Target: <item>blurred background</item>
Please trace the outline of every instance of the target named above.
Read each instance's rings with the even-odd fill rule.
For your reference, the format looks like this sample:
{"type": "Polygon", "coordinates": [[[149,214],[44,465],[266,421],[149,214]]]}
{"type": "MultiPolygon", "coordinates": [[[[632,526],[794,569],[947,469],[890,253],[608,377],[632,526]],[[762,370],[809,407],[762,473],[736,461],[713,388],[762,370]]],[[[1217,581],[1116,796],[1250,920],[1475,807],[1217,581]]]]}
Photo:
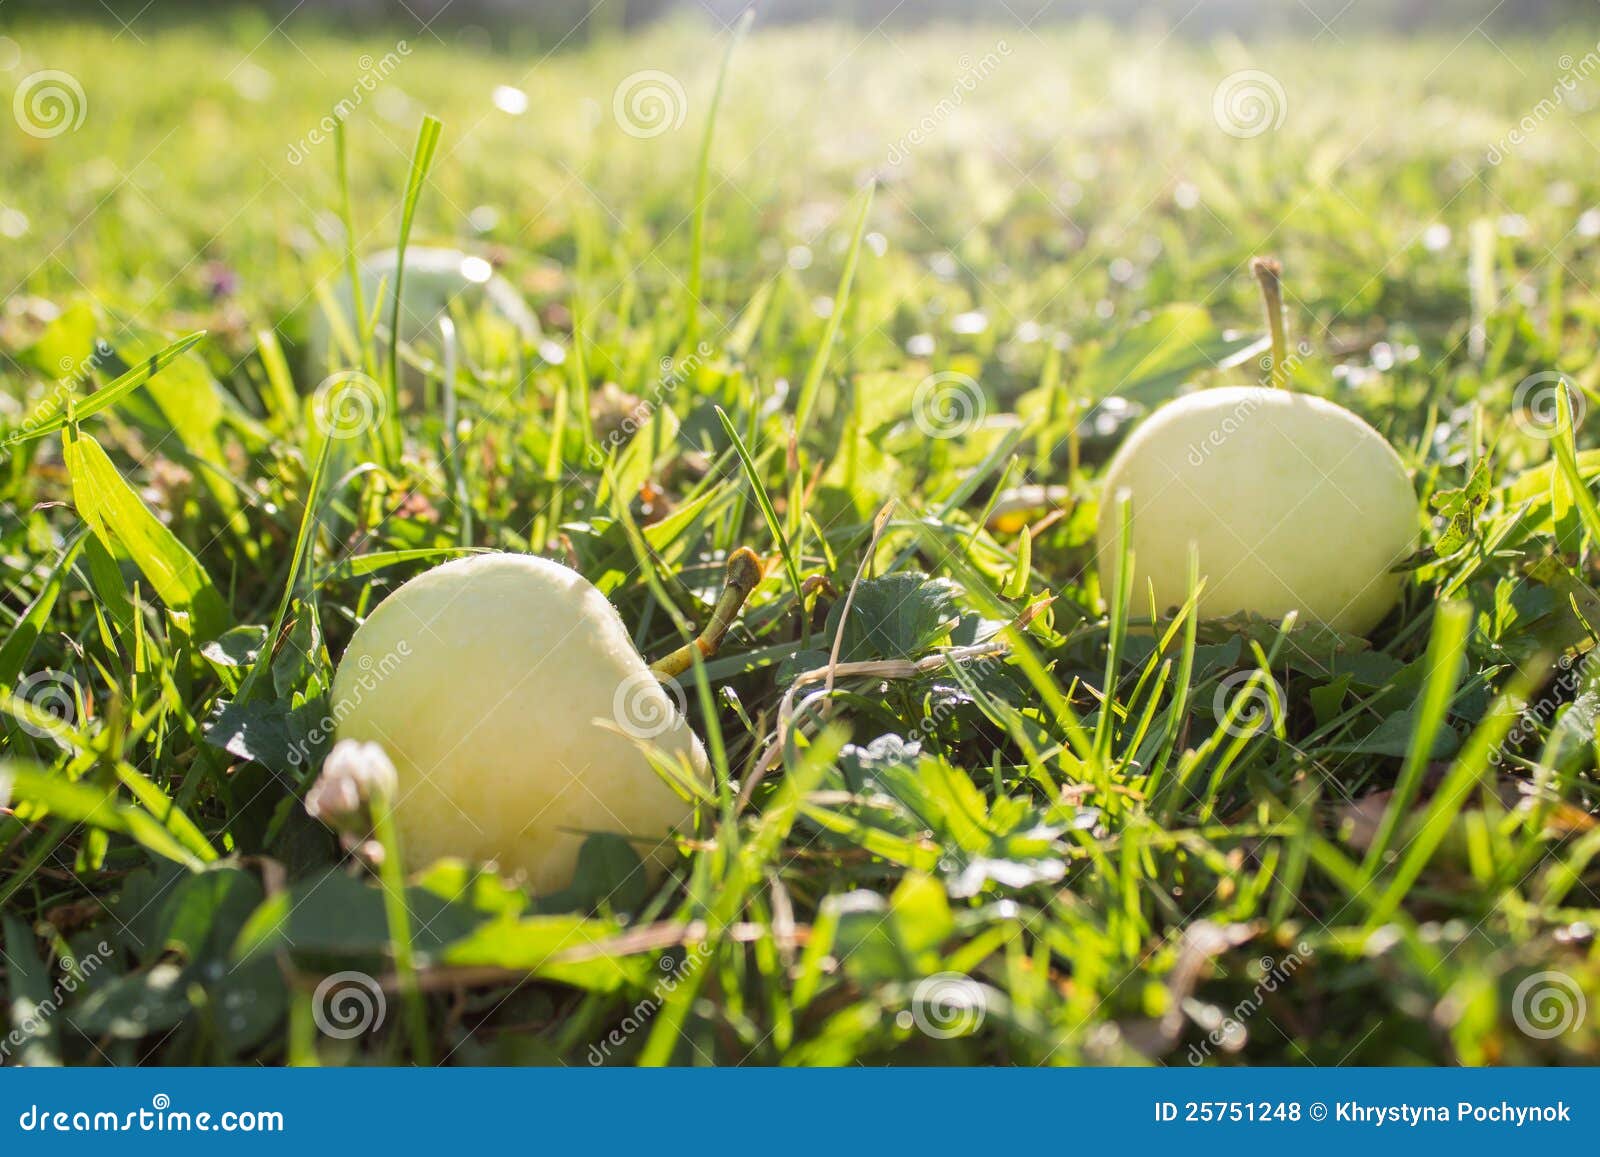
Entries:
{"type": "MultiPolygon", "coordinates": [[[[1180,28],[1187,35],[1305,32],[1331,34],[1335,28],[1416,29],[1448,27],[1537,28],[1594,15],[1593,0],[1137,0],[764,0],[756,5],[764,25],[820,20],[850,22],[866,26],[910,27],[935,21],[1011,21],[1032,27],[1089,18],[1116,23],[1180,28]]],[[[665,17],[699,14],[726,24],[749,4],[744,0],[263,0],[5,0],[0,9],[15,15],[42,15],[126,24],[190,19],[202,12],[214,17],[224,8],[253,13],[267,20],[317,21],[355,27],[421,24],[440,29],[475,29],[499,42],[549,44],[640,26],[665,17]]]]}

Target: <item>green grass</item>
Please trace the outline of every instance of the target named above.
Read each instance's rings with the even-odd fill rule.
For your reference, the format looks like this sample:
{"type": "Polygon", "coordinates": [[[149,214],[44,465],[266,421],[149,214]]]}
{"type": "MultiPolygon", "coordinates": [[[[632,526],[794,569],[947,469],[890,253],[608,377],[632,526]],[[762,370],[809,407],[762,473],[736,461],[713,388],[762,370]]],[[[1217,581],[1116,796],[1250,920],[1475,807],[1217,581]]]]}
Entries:
{"type": "Polygon", "coordinates": [[[88,102],[79,128],[41,139],[0,122],[0,383],[1,687],[11,811],[0,814],[7,1060],[34,1063],[1600,1063],[1595,675],[1600,299],[1587,283],[1600,249],[1600,113],[1564,104],[1495,165],[1485,157],[1593,37],[1188,44],[1104,30],[756,30],[732,52],[714,133],[706,121],[728,35],[689,25],[531,59],[481,54],[420,35],[348,120],[346,165],[332,140],[289,154],[394,44],[247,29],[134,36],[40,24],[7,31],[23,51],[0,96],[43,67],[78,77],[88,102]],[[768,558],[767,576],[719,655],[685,678],[693,720],[714,755],[714,794],[669,878],[647,884],[626,846],[598,838],[573,888],[546,898],[446,862],[385,891],[298,804],[323,754],[331,672],[354,627],[395,584],[467,546],[538,552],[575,564],[615,602],[646,656],[670,652],[707,616],[727,553],[746,544],[768,558]],[[1263,326],[1249,259],[1283,258],[1295,388],[1338,398],[1391,438],[1431,515],[1402,606],[1364,643],[1181,615],[1150,628],[1137,591],[1101,591],[1092,558],[1101,466],[1128,423],[1096,405],[1113,393],[1148,408],[1185,385],[1256,381],[1263,326]],[[348,274],[347,255],[392,246],[409,227],[411,244],[460,243],[493,255],[538,311],[544,337],[524,346],[466,317],[454,383],[432,347],[314,366],[307,334],[348,274]],[[1283,85],[1282,125],[1249,139],[1222,132],[1211,108],[1221,78],[1254,67],[1283,85]],[[619,82],[651,68],[682,84],[683,123],[649,138],[622,132],[612,111],[619,82]],[[348,1040],[324,1034],[328,975],[353,969],[384,985],[384,1023],[348,1040]],[[980,381],[982,408],[953,440],[918,430],[918,385],[935,373],[980,381]],[[1524,1032],[1540,990],[1589,1004],[1567,1032],[1524,1032]],[[1568,373],[1582,412],[1529,414],[1541,378],[1568,373]],[[360,437],[327,437],[319,405],[374,406],[360,437]],[[370,395],[316,396],[330,370],[361,367],[381,381],[370,395]],[[1012,509],[1001,493],[1036,483],[1063,509],[1012,509]],[[660,403],[630,438],[616,391],[660,403]],[[491,105],[497,83],[527,90],[524,116],[491,105]],[[206,337],[146,374],[147,360],[200,329],[206,337]]]}

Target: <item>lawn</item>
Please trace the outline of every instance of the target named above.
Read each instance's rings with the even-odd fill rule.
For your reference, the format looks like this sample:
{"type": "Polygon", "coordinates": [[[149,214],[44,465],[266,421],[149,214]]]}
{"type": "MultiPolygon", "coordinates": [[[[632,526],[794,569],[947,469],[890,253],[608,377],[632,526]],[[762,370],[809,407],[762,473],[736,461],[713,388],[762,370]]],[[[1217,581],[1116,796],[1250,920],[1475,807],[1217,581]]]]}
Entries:
{"type": "Polygon", "coordinates": [[[0,561],[0,868],[7,1064],[1600,1064],[1599,827],[1600,593],[1600,295],[1600,59],[1592,33],[1335,33],[1251,42],[1083,26],[725,28],[699,19],[515,54],[457,33],[355,34],[222,14],[207,27],[13,21],[0,43],[0,561]],[[729,554],[747,545],[766,565],[721,649],[671,684],[710,755],[710,785],[662,872],[647,872],[626,832],[591,833],[571,886],[539,895],[480,863],[365,864],[302,804],[332,743],[333,673],[356,627],[404,580],[474,549],[535,553],[570,564],[605,593],[647,660],[681,647],[709,619],[729,554]],[[1392,443],[1415,484],[1418,540],[1399,604],[1365,639],[1244,616],[1208,621],[1102,585],[1094,544],[1106,461],[1147,412],[1191,388],[1261,383],[1272,360],[1252,257],[1282,260],[1291,386],[1353,409],[1392,443]],[[349,263],[402,238],[485,257],[530,306],[533,324],[459,308],[450,351],[430,331],[389,343],[390,285],[352,318],[349,263]]]}

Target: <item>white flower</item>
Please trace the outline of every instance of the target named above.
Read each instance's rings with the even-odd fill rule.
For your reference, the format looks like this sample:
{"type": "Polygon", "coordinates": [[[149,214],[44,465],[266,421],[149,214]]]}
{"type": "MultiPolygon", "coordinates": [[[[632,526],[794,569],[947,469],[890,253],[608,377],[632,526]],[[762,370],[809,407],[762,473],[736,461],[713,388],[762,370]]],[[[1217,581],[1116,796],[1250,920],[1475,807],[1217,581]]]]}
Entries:
{"type": "Polygon", "coordinates": [[[306,796],[305,807],[308,814],[332,825],[359,816],[367,802],[379,793],[391,798],[399,788],[395,766],[378,743],[341,740],[334,747],[326,759],[321,773],[306,796]]]}

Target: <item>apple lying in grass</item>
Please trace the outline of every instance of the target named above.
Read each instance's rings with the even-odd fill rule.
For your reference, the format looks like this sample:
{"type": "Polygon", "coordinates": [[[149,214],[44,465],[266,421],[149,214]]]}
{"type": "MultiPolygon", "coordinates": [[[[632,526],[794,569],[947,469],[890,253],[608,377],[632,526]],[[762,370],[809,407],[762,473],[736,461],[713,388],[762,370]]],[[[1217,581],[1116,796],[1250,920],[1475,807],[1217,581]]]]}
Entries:
{"type": "MultiPolygon", "coordinates": [[[[450,248],[411,246],[406,250],[405,271],[401,286],[400,340],[407,345],[438,340],[438,323],[455,309],[465,316],[486,314],[508,329],[511,337],[522,343],[537,340],[540,330],[537,318],[513,285],[495,272],[487,259],[450,248]]],[[[378,329],[387,334],[398,259],[396,250],[388,248],[360,261],[363,307],[370,315],[375,309],[378,329]]],[[[311,352],[313,368],[321,373],[334,349],[330,323],[320,308],[311,320],[311,352]]],[[[334,297],[345,325],[354,333],[358,328],[349,278],[341,275],[334,286],[334,297]]]]}
{"type": "MultiPolygon", "coordinates": [[[[636,651],[619,615],[601,592],[577,572],[545,558],[487,553],[447,562],[405,583],[381,603],[356,631],[337,669],[332,692],[339,740],[377,743],[395,766],[391,805],[407,867],[419,867],[445,856],[493,863],[543,895],[570,885],[583,839],[594,832],[625,835],[647,861],[662,864],[673,832],[691,818],[693,785],[707,776],[706,752],[661,680],[687,668],[691,646],[711,654],[761,572],[749,550],[730,558],[729,581],[705,635],[651,668],[636,651]],[[666,778],[651,765],[647,747],[671,767],[666,778]]],[[[319,784],[312,797],[319,802],[340,798],[319,784]]]]}
{"type": "MultiPolygon", "coordinates": [[[[1364,420],[1333,402],[1281,388],[1250,386],[1207,389],[1172,401],[1155,412],[1123,444],[1106,471],[1098,528],[1098,559],[1102,585],[1108,593],[1118,579],[1123,494],[1128,495],[1129,543],[1133,561],[1132,612],[1137,618],[1152,590],[1158,614],[1181,605],[1188,599],[1191,548],[1204,583],[1197,608],[1202,619],[1247,612],[1275,620],[1297,611],[1297,620],[1352,634],[1366,634],[1396,605],[1405,581],[1392,569],[1415,549],[1418,536],[1417,503],[1409,477],[1393,447],[1364,420]]],[[[1274,382],[1283,381],[1284,341],[1275,265],[1258,264],[1273,324],[1274,382]]]]}
{"type": "Polygon", "coordinates": [[[1404,579],[1390,569],[1415,549],[1418,528],[1415,496],[1400,458],[1379,433],[1343,407],[1313,396],[1264,387],[1223,387],[1188,395],[1161,408],[1128,439],[1108,467],[1098,532],[1099,565],[1106,587],[1117,579],[1121,493],[1128,493],[1135,612],[1145,604],[1148,582],[1159,611],[1180,605],[1188,598],[1190,546],[1196,550],[1203,584],[1198,611],[1206,619],[1247,611],[1275,620],[1294,610],[1300,619],[1356,635],[1372,630],[1399,598],[1404,579]]]}

